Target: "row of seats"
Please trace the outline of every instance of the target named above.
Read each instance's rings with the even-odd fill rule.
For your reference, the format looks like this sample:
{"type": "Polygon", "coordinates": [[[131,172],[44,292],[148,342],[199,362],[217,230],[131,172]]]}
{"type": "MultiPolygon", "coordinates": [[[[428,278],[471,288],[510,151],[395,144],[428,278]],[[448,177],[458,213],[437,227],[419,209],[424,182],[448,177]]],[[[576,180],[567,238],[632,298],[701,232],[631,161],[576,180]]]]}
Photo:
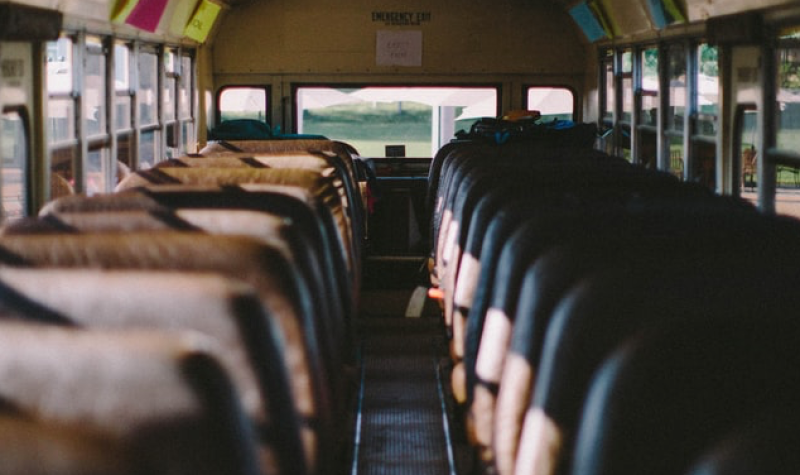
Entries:
{"type": "Polygon", "coordinates": [[[361,256],[366,217],[354,151],[341,142],[313,140],[215,142],[194,155],[168,160],[124,178],[113,194],[63,197],[47,204],[38,217],[6,224],[0,231],[0,441],[0,465],[3,473],[92,474],[338,474],[348,441],[348,414],[355,360],[353,322],[360,285],[361,256]]]}
{"type": "Polygon", "coordinates": [[[744,201],[718,195],[665,173],[643,169],[585,146],[523,139],[500,144],[479,140],[456,141],[443,147],[430,165],[428,202],[431,210],[430,294],[439,298],[450,341],[452,390],[477,457],[477,472],[507,474],[725,474],[767,472],[785,462],[779,473],[795,473],[800,467],[795,451],[794,418],[800,408],[800,321],[796,317],[795,294],[800,284],[800,221],[766,216],[744,201]]]}

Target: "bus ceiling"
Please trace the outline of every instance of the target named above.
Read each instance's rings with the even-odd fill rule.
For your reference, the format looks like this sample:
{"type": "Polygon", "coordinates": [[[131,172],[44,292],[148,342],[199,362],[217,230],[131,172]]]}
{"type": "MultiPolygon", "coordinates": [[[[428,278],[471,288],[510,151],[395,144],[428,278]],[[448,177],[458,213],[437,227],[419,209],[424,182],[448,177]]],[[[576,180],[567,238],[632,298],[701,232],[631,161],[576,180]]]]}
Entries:
{"type": "Polygon", "coordinates": [[[63,22],[63,16],[61,12],[12,3],[0,3],[0,40],[11,41],[54,40],[58,38],[63,22]]]}
{"type": "MultiPolygon", "coordinates": [[[[564,10],[574,21],[590,43],[617,40],[633,39],[662,31],[676,25],[698,23],[713,18],[774,8],[780,11],[784,7],[797,8],[797,0],[551,0],[564,10]]],[[[0,3],[0,40],[28,40],[51,39],[62,27],[63,15],[73,18],[107,21],[109,17],[147,4],[148,0],[71,0],[58,2],[57,11],[41,9],[43,2],[36,0],[14,0],[10,3],[0,3]],[[86,3],[91,3],[93,8],[87,8],[86,3]]],[[[268,0],[169,0],[159,3],[163,9],[163,16],[171,18],[161,18],[155,33],[166,33],[170,36],[184,37],[184,31],[173,30],[175,24],[187,25],[181,19],[191,20],[192,12],[208,2],[223,10],[248,8],[268,0]]],[[[374,9],[371,2],[356,0],[363,4],[363,9],[374,9]]],[[[111,18],[113,22],[120,23],[117,18],[111,18]]],[[[274,7],[280,9],[282,5],[278,4],[274,7]]]]}

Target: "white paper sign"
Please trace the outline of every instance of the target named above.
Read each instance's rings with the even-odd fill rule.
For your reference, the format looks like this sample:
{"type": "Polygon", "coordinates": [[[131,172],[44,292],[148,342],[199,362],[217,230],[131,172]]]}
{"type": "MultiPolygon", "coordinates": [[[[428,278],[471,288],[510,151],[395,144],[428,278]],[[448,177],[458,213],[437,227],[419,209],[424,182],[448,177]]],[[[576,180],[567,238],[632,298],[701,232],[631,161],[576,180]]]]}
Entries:
{"type": "Polygon", "coordinates": [[[422,66],[422,31],[396,31],[378,30],[376,37],[376,64],[379,66],[404,66],[417,67],[422,66]]]}

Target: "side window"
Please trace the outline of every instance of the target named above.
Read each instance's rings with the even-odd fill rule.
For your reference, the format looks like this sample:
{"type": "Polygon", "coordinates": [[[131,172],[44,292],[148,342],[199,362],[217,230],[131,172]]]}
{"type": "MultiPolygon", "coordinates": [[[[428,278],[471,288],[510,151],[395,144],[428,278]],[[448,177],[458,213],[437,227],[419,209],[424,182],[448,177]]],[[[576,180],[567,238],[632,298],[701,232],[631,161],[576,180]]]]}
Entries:
{"type": "Polygon", "coordinates": [[[657,120],[659,105],[659,88],[660,90],[658,71],[659,52],[658,48],[650,47],[641,51],[641,86],[640,90],[641,100],[641,111],[639,115],[639,124],[653,127],[657,126],[657,120]]]}
{"type": "Polygon", "coordinates": [[[778,103],[776,108],[777,116],[776,124],[777,128],[777,145],[778,149],[797,152],[800,148],[800,41],[795,40],[777,49],[778,60],[777,91],[777,99],[778,103]]]}
{"type": "Polygon", "coordinates": [[[114,45],[114,93],[116,113],[116,122],[113,130],[117,135],[117,155],[118,165],[117,182],[123,177],[120,171],[133,169],[135,165],[133,154],[133,89],[131,79],[131,64],[133,56],[131,44],[117,41],[114,45]]]}
{"type": "Polygon", "coordinates": [[[691,116],[692,126],[689,136],[692,150],[693,169],[690,175],[693,181],[701,183],[713,190],[716,186],[716,149],[717,119],[719,108],[719,78],[718,51],[716,47],[705,43],[696,46],[695,55],[696,66],[695,70],[696,96],[691,99],[696,100],[694,111],[691,116]]]}
{"type": "Polygon", "coordinates": [[[63,37],[56,41],[47,43],[47,87],[48,93],[47,130],[50,149],[51,169],[51,183],[50,198],[56,198],[74,193],[73,162],[77,155],[76,108],[73,79],[73,40],[68,37],[63,37]]]}
{"type": "Polygon", "coordinates": [[[619,52],[619,86],[621,97],[621,109],[617,124],[618,130],[618,141],[619,151],[626,160],[633,162],[632,151],[632,122],[634,105],[633,60],[633,53],[631,49],[624,49],[619,52]]]}
{"type": "Polygon", "coordinates": [[[622,96],[622,105],[621,116],[619,120],[627,125],[631,125],[632,119],[634,102],[633,72],[633,53],[631,49],[624,49],[620,55],[621,66],[620,75],[620,84],[622,96]]]}
{"type": "MultiPolygon", "coordinates": [[[[657,165],[658,129],[658,120],[660,96],[660,88],[658,67],[659,59],[659,49],[653,46],[639,50],[638,63],[641,71],[639,84],[635,87],[638,98],[638,123],[634,125],[637,139],[636,154],[636,162],[647,168],[655,169],[657,165]]],[[[682,168],[674,167],[672,171],[678,176],[682,176],[682,168]]]]}
{"type": "Polygon", "coordinates": [[[159,57],[156,51],[142,49],[139,53],[137,66],[139,79],[138,90],[138,100],[140,127],[139,158],[139,168],[148,168],[158,162],[161,155],[161,133],[159,121],[159,98],[158,93],[159,57]]]}
{"type": "Polygon", "coordinates": [[[601,107],[601,118],[604,129],[613,127],[615,94],[614,65],[614,51],[610,49],[604,52],[600,58],[601,78],[603,83],[600,91],[601,99],[600,105],[601,107]]]}
{"type": "Polygon", "coordinates": [[[260,121],[267,122],[268,100],[267,88],[263,87],[227,86],[220,90],[217,104],[220,121],[239,119],[252,119],[260,121]]]}
{"type": "Polygon", "coordinates": [[[184,53],[180,58],[181,63],[178,92],[178,117],[181,128],[181,141],[180,148],[181,152],[187,152],[194,143],[195,139],[194,96],[194,61],[191,55],[184,53]]]}
{"type": "Polygon", "coordinates": [[[614,132],[615,108],[615,91],[614,52],[611,48],[601,52],[600,63],[600,79],[601,83],[599,92],[600,120],[599,126],[601,131],[600,148],[610,153],[615,153],[616,144],[614,132]]]}
{"type": "Polygon", "coordinates": [[[27,214],[29,194],[28,178],[29,148],[28,124],[26,119],[27,115],[25,109],[9,109],[4,111],[0,117],[0,158],[2,166],[2,218],[7,221],[22,218],[27,214]]]}
{"type": "Polygon", "coordinates": [[[556,119],[563,120],[573,120],[573,116],[575,105],[574,96],[572,91],[563,87],[540,87],[536,86],[527,88],[526,101],[526,108],[529,110],[536,110],[540,112],[543,120],[547,121],[556,119]]]}
{"type": "Polygon", "coordinates": [[[685,131],[684,118],[686,113],[687,95],[687,67],[686,52],[683,44],[673,44],[668,46],[666,62],[669,83],[668,96],[667,121],[665,125],[665,133],[669,142],[669,169],[676,174],[681,174],[684,167],[684,135],[685,131]]]}
{"type": "Polygon", "coordinates": [[[107,105],[106,86],[107,63],[104,40],[99,37],[86,37],[84,48],[83,73],[84,83],[82,91],[86,133],[86,139],[88,143],[88,154],[86,162],[86,177],[85,190],[87,194],[99,193],[108,191],[112,188],[109,182],[110,166],[110,142],[107,125],[107,105]]]}
{"type": "MultiPolygon", "coordinates": [[[[776,52],[777,56],[776,60],[778,71],[776,78],[776,97],[777,103],[775,108],[776,146],[775,157],[786,156],[795,157],[800,149],[800,39],[794,30],[791,35],[785,36],[776,52]]],[[[776,199],[775,208],[777,213],[800,217],[800,213],[797,208],[788,204],[794,201],[800,184],[800,168],[794,160],[781,162],[776,167],[776,199]]]]}
{"type": "Polygon", "coordinates": [[[696,118],[695,133],[705,136],[716,137],[716,125],[719,108],[719,76],[718,53],[717,47],[704,43],[697,46],[697,85],[698,101],[697,106],[698,114],[696,118]]]}

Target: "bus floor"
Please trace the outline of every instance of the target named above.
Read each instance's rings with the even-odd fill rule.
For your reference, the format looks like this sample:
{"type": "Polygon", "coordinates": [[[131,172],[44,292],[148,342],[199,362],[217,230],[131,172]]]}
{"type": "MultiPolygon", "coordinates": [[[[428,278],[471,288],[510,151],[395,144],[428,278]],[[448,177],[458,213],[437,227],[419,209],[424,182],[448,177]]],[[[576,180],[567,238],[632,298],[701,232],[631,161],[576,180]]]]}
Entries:
{"type": "Polygon", "coordinates": [[[450,367],[443,324],[436,311],[431,311],[429,303],[418,317],[405,317],[404,305],[408,292],[384,291],[364,292],[361,302],[372,302],[362,306],[359,328],[360,340],[360,358],[358,399],[356,410],[351,475],[466,475],[469,471],[471,453],[465,442],[458,417],[454,416],[449,383],[450,367]]]}

